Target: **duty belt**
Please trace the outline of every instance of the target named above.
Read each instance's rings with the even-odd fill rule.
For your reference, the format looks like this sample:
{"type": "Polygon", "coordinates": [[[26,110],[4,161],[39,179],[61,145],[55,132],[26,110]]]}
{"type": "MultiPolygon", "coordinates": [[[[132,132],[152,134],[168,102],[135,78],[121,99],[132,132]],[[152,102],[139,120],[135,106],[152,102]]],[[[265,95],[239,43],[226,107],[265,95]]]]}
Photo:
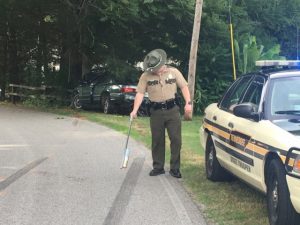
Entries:
{"type": "Polygon", "coordinates": [[[170,99],[164,102],[151,102],[151,108],[155,110],[159,110],[160,109],[164,110],[168,110],[172,108],[176,105],[176,103],[175,99],[170,99]]]}

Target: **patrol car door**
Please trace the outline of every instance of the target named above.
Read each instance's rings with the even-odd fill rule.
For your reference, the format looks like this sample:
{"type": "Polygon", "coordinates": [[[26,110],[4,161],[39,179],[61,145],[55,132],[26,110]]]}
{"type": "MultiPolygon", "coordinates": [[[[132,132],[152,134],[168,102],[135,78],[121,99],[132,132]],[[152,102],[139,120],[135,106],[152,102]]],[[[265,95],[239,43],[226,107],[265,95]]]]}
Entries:
{"type": "Polygon", "coordinates": [[[231,159],[233,152],[232,148],[233,148],[230,144],[230,138],[232,127],[232,121],[234,121],[234,117],[232,109],[237,104],[238,104],[249,83],[253,76],[243,76],[234,83],[225,94],[221,101],[219,105],[219,110],[216,110],[212,116],[211,124],[213,128],[213,134],[212,136],[214,143],[218,160],[222,166],[229,169],[231,159]]]}
{"type": "MultiPolygon", "coordinates": [[[[255,121],[251,119],[242,118],[242,117],[233,116],[229,122],[231,126],[230,141],[229,143],[231,147],[230,165],[231,169],[237,176],[259,188],[261,184],[262,173],[263,163],[263,158],[259,156],[259,152],[256,152],[257,148],[253,147],[253,138],[255,134],[260,133],[259,129],[260,123],[259,121],[255,121]]],[[[248,87],[245,93],[239,103],[251,103],[257,113],[261,108],[261,99],[263,87],[266,79],[262,76],[257,75],[251,82],[248,87]]]]}

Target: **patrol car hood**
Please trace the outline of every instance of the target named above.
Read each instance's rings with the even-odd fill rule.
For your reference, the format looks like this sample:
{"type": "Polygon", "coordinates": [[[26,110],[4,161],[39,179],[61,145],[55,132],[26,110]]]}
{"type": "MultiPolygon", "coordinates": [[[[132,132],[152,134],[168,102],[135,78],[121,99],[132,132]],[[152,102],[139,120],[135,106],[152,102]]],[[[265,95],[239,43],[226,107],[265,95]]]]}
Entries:
{"type": "Polygon", "coordinates": [[[287,131],[296,136],[299,136],[300,138],[300,119],[283,119],[281,120],[276,120],[272,121],[274,124],[287,131]]]}

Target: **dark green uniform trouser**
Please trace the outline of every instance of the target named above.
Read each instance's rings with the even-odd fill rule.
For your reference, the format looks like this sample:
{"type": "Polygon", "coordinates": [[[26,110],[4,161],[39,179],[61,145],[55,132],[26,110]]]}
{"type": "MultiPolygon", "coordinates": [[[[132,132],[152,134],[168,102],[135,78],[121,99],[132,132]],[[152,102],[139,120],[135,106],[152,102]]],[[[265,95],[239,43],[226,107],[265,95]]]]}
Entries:
{"type": "Polygon", "coordinates": [[[153,169],[163,169],[165,161],[165,129],[167,129],[170,141],[171,156],[170,165],[170,169],[180,169],[180,159],[181,143],[182,145],[181,138],[181,121],[179,107],[175,105],[172,109],[166,110],[161,109],[157,110],[151,110],[150,122],[152,137],[152,147],[153,169]]]}

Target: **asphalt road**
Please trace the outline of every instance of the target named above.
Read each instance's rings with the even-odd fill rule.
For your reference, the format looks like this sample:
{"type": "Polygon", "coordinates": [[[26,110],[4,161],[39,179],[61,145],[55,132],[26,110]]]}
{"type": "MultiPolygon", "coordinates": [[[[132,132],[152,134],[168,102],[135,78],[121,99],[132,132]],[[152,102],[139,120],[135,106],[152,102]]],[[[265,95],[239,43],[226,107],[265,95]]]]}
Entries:
{"type": "Polygon", "coordinates": [[[6,106],[0,105],[0,225],[7,225],[53,225],[90,225],[95,224],[114,225],[142,225],[177,225],[206,224],[198,207],[191,199],[183,187],[181,182],[167,174],[152,178],[148,174],[151,169],[151,158],[150,151],[141,144],[130,139],[129,144],[131,155],[128,168],[121,170],[122,154],[126,140],[126,136],[103,126],[83,120],[46,113],[38,112],[13,106],[6,106]]]}

